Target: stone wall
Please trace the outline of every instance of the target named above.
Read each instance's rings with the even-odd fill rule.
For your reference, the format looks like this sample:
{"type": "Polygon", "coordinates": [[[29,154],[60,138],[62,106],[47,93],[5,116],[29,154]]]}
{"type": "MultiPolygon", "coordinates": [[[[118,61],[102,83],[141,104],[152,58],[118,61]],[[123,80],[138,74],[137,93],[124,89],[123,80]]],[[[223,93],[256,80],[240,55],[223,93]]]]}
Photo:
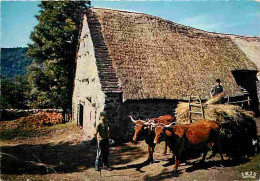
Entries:
{"type": "Polygon", "coordinates": [[[177,106],[178,101],[174,100],[155,100],[151,99],[151,100],[130,100],[125,102],[122,107],[121,112],[122,110],[122,115],[124,115],[123,119],[122,119],[125,125],[127,125],[131,139],[134,133],[134,125],[131,121],[128,116],[130,115],[135,119],[140,119],[144,120],[146,119],[159,117],[159,116],[168,114],[173,115],[174,115],[174,111],[177,106]]]}
{"type": "Polygon", "coordinates": [[[145,120],[149,118],[160,117],[158,116],[169,114],[174,115],[174,111],[177,105],[178,101],[176,100],[157,100],[153,99],[149,100],[129,100],[122,102],[122,94],[109,94],[106,98],[106,104],[105,109],[108,113],[108,118],[110,123],[111,131],[111,138],[118,140],[131,140],[134,133],[134,124],[130,121],[129,114],[135,119],[140,119],[145,120]]]}
{"type": "Polygon", "coordinates": [[[120,111],[122,107],[123,103],[122,102],[122,94],[120,93],[106,93],[105,104],[105,106],[104,110],[105,110],[107,114],[107,118],[109,122],[110,128],[111,138],[114,139],[120,140],[122,138],[123,132],[125,126],[122,121],[122,115],[120,111]]]}

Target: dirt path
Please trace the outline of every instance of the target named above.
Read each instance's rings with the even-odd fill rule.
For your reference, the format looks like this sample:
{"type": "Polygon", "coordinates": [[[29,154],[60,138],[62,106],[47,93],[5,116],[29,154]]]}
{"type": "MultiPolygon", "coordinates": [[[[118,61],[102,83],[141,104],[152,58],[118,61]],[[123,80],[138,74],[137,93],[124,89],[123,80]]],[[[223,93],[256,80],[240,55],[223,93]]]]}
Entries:
{"type": "MultiPolygon", "coordinates": [[[[102,170],[101,173],[94,171],[95,150],[95,146],[89,142],[84,142],[82,139],[83,131],[75,125],[63,126],[65,127],[57,127],[57,129],[53,129],[47,134],[37,137],[32,138],[8,140],[0,142],[1,148],[1,152],[11,155],[22,161],[18,167],[13,165],[12,161],[8,162],[10,168],[14,168],[14,170],[2,170],[1,180],[6,180],[94,180],[114,181],[119,180],[194,180],[242,180],[241,171],[250,171],[258,166],[259,168],[260,155],[250,158],[247,162],[243,163],[243,161],[236,163],[227,160],[223,163],[220,162],[218,157],[207,161],[203,164],[196,164],[196,160],[189,161],[189,164],[181,164],[179,173],[172,173],[173,165],[169,163],[168,159],[170,159],[171,155],[162,156],[163,147],[163,143],[157,146],[154,153],[155,163],[148,165],[146,163],[147,155],[146,151],[147,147],[145,143],[141,142],[137,144],[127,143],[123,145],[111,147],[109,160],[112,170],[108,171],[102,170]],[[29,161],[34,162],[34,167],[28,165],[23,161],[29,161]]],[[[260,118],[256,119],[258,127],[258,133],[260,136],[260,118]]],[[[260,174],[259,170],[256,176],[259,180],[260,174]]]]}

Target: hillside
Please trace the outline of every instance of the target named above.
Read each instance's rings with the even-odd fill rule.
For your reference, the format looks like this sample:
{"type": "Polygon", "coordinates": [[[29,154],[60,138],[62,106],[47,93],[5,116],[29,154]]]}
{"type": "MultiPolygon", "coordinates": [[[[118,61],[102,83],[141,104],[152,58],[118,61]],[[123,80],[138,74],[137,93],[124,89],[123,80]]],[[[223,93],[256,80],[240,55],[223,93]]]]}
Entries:
{"type": "Polygon", "coordinates": [[[33,60],[26,56],[27,48],[23,48],[19,47],[20,48],[1,48],[1,75],[5,77],[11,78],[15,76],[16,75],[23,75],[25,74],[27,70],[26,67],[31,64],[32,61],[33,60]]]}

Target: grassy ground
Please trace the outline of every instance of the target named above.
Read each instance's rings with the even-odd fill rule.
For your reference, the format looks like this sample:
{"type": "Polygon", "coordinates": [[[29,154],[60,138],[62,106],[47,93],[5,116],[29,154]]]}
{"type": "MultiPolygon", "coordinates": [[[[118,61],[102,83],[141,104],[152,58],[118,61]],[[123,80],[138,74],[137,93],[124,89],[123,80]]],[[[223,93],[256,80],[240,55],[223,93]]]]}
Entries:
{"type": "MultiPolygon", "coordinates": [[[[157,145],[154,152],[155,163],[151,164],[146,164],[147,154],[147,145],[142,141],[137,144],[131,143],[127,143],[117,146],[110,147],[110,153],[109,160],[112,170],[108,171],[101,170],[101,172],[94,171],[95,152],[96,150],[95,144],[83,140],[83,131],[73,123],[67,123],[49,127],[45,127],[39,130],[35,130],[24,136],[19,135],[23,133],[14,133],[7,130],[0,132],[1,136],[6,135],[0,142],[2,156],[1,161],[2,180],[98,180],[114,181],[119,180],[199,180],[242,180],[242,172],[250,171],[257,172],[257,180],[260,176],[260,154],[250,158],[238,161],[231,161],[226,158],[226,162],[221,162],[218,156],[213,159],[206,161],[203,165],[196,162],[200,159],[191,160],[186,164],[182,163],[178,173],[172,173],[173,166],[168,160],[173,156],[169,154],[162,156],[164,143],[157,145]]],[[[256,119],[259,133],[260,133],[260,119],[256,119]]],[[[4,123],[1,121],[2,128],[4,123]]],[[[12,125],[12,122],[7,123],[12,125]]]]}

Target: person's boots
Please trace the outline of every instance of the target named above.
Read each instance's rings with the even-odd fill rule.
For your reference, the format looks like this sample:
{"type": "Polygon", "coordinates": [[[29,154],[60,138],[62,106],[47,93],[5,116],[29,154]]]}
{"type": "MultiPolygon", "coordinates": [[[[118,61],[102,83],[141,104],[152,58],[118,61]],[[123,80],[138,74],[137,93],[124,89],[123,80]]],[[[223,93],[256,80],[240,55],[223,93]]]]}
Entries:
{"type": "Polygon", "coordinates": [[[105,157],[103,157],[103,169],[106,170],[107,168],[107,158],[105,157]]]}
{"type": "Polygon", "coordinates": [[[99,161],[100,160],[96,159],[95,166],[95,171],[99,171],[99,161]]]}
{"type": "Polygon", "coordinates": [[[106,170],[110,171],[112,169],[108,167],[108,159],[109,158],[105,157],[103,159],[103,169],[106,170]]]}

